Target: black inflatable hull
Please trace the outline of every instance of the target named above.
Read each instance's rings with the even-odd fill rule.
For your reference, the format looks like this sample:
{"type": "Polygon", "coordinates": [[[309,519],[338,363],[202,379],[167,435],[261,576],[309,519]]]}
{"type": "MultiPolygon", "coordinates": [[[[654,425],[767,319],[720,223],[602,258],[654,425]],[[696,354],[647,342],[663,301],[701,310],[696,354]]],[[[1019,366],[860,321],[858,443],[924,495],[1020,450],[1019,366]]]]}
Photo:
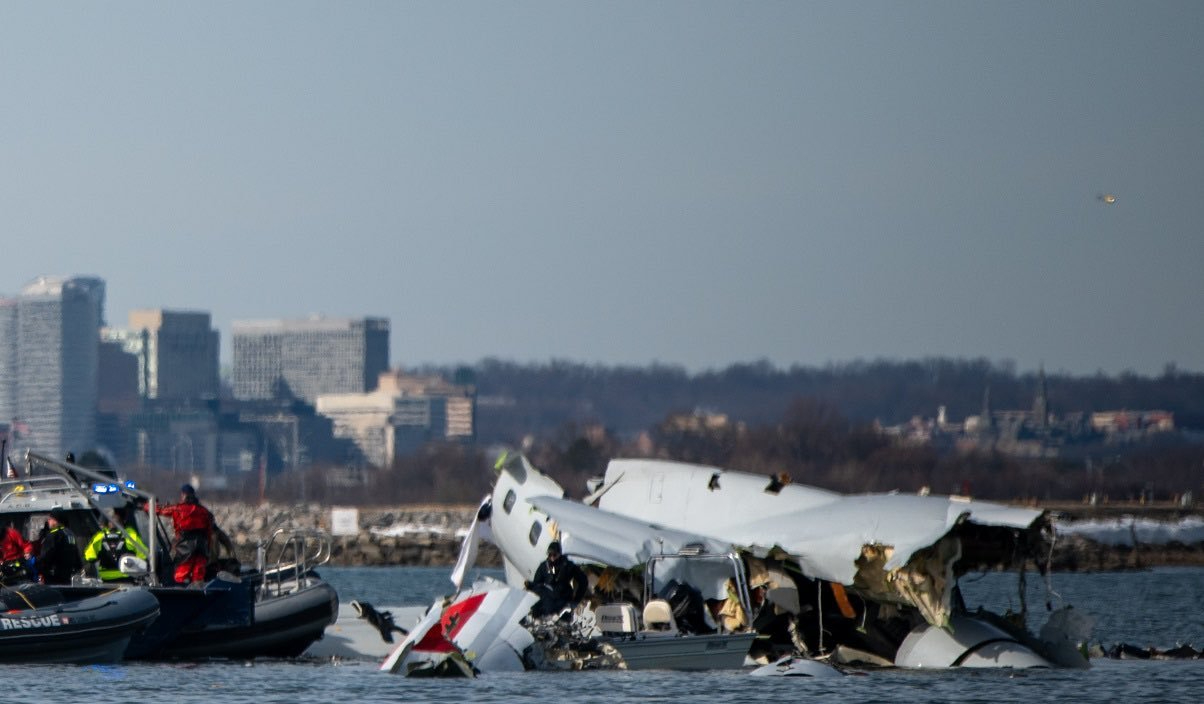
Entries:
{"type": "Polygon", "coordinates": [[[139,589],[113,591],[85,598],[0,614],[0,663],[15,664],[42,663],[67,663],[82,664],[111,663],[121,661],[131,638],[152,623],[159,614],[159,603],[148,591],[139,589]]]}
{"type": "Polygon", "coordinates": [[[297,657],[322,636],[326,628],[337,618],[338,598],[334,588],[324,582],[318,581],[293,593],[265,598],[255,603],[253,624],[223,627],[219,626],[182,630],[156,657],[179,659],[223,658],[240,659],[259,657],[297,657]]]}
{"type": "MultiPolygon", "coordinates": [[[[168,657],[165,653],[183,633],[209,628],[222,628],[254,624],[254,587],[248,582],[216,579],[206,584],[203,589],[169,586],[135,588],[152,595],[160,605],[160,616],[151,624],[133,637],[125,652],[125,659],[154,659],[168,657]]],[[[76,598],[91,597],[104,592],[108,587],[64,586],[60,590],[76,598]]]]}

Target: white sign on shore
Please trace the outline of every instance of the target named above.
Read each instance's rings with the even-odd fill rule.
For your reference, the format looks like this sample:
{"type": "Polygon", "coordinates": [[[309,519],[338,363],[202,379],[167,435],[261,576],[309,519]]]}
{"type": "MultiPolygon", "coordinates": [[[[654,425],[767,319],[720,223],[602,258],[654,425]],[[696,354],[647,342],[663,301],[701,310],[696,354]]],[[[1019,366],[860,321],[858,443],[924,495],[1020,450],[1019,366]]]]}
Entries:
{"type": "Polygon", "coordinates": [[[354,536],[359,534],[358,513],[358,508],[331,508],[331,534],[334,536],[354,536]]]}

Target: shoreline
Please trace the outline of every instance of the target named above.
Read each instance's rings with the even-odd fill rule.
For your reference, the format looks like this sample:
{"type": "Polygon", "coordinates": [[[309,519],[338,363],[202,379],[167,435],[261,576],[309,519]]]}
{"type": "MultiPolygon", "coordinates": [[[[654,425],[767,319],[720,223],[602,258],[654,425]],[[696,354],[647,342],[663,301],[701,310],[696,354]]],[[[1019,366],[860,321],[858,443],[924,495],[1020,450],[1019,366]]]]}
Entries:
{"type": "MultiPolygon", "coordinates": [[[[475,505],[420,504],[389,507],[356,508],[358,517],[356,534],[333,536],[330,564],[340,566],[454,566],[464,537],[477,509],[475,505]]],[[[1189,543],[1168,542],[1164,544],[1105,544],[1070,532],[1058,534],[1048,564],[1054,572],[1124,571],[1161,566],[1204,566],[1204,541],[1189,543]]],[[[295,505],[210,504],[218,524],[233,540],[240,560],[253,564],[259,542],[279,528],[308,529],[331,532],[332,507],[312,504],[295,505]]],[[[1069,519],[1066,524],[1100,521],[1149,520],[1169,523],[1202,514],[1198,509],[1186,510],[1177,507],[1112,505],[1106,506],[1063,505],[1031,506],[1047,509],[1069,519]]],[[[477,564],[486,567],[501,567],[501,553],[492,544],[481,543],[477,564]]]]}
{"type": "MultiPolygon", "coordinates": [[[[260,540],[266,539],[279,529],[318,530],[332,534],[332,509],[355,509],[358,515],[357,530],[354,535],[332,535],[330,564],[340,566],[454,566],[464,537],[478,508],[474,505],[448,505],[428,504],[363,508],[309,504],[286,505],[269,503],[263,505],[214,503],[208,506],[220,527],[231,537],[239,560],[249,564],[254,562],[260,540]]],[[[501,553],[492,544],[481,544],[476,564],[487,567],[501,567],[501,553]]]]}

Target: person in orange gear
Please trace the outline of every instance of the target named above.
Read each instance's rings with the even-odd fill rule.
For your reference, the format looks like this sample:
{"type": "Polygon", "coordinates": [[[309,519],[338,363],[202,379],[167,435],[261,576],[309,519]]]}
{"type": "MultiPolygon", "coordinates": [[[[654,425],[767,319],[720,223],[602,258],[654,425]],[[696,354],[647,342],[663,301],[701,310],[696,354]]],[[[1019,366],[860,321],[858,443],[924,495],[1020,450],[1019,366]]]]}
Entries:
{"type": "Polygon", "coordinates": [[[210,541],[215,525],[214,518],[208,509],[201,505],[192,486],[187,483],[181,487],[180,503],[162,506],[156,510],[157,515],[169,516],[172,520],[176,538],[171,552],[176,566],[174,576],[175,581],[180,584],[201,583],[205,581],[210,541]]]}

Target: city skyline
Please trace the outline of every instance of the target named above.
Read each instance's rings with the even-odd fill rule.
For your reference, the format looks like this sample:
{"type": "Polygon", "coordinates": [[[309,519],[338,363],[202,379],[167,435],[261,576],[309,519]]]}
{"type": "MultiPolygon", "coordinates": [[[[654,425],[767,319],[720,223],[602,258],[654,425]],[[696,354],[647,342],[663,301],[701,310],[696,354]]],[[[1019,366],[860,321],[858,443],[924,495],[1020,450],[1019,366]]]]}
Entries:
{"type": "Polygon", "coordinates": [[[1204,91],[1199,73],[1204,5],[1190,2],[842,3],[617,2],[600,5],[536,2],[285,3],[274,0],[250,5],[6,6],[0,13],[0,88],[10,99],[1,116],[0,210],[10,246],[0,292],[11,294],[37,274],[92,274],[106,279],[111,317],[142,308],[210,311],[227,366],[235,319],[371,316],[391,319],[391,366],[472,364],[490,356],[524,363],[560,359],[611,365],[675,364],[696,372],[762,359],[784,368],[871,359],[983,358],[1056,373],[1204,371],[1203,297],[1204,91]]]}
{"type": "MultiPolygon", "coordinates": [[[[1171,360],[1149,369],[1137,369],[1133,366],[1113,371],[1099,369],[1053,368],[1040,359],[1031,367],[1020,365],[1014,357],[996,357],[986,354],[960,357],[950,354],[918,354],[912,357],[882,355],[830,360],[824,363],[780,363],[765,356],[732,361],[707,367],[691,368],[683,363],[655,359],[643,364],[631,362],[592,362],[587,359],[573,359],[555,357],[516,359],[487,354],[476,360],[429,361],[407,364],[402,360],[395,360],[390,352],[386,363],[388,369],[397,369],[470,365],[494,358],[507,362],[538,364],[551,361],[564,361],[586,364],[596,363],[612,367],[660,365],[685,367],[691,373],[717,371],[745,363],[769,363],[781,369],[793,366],[819,368],[827,365],[879,360],[898,361],[945,358],[950,359],[982,359],[1015,367],[1016,372],[1022,374],[1050,373],[1089,376],[1102,372],[1110,376],[1133,373],[1143,376],[1157,376],[1172,369],[1178,372],[1203,373],[1204,368],[1196,369],[1171,360]]],[[[358,314],[329,315],[323,312],[312,312],[304,315],[281,314],[275,315],[266,314],[252,318],[236,316],[230,320],[224,332],[220,327],[215,330],[219,339],[218,369],[220,378],[224,383],[231,383],[237,353],[232,342],[237,334],[262,328],[277,328],[312,324],[320,326],[343,325],[351,321],[379,321],[386,328],[391,327],[391,319],[385,316],[358,314]]],[[[143,323],[115,322],[114,311],[107,310],[104,297],[109,294],[106,277],[93,274],[74,273],[70,274],[40,274],[30,279],[19,291],[46,281],[84,279],[98,281],[103,288],[99,311],[106,319],[104,328],[122,333],[143,328],[143,323]]],[[[177,308],[162,306],[144,306],[124,311],[127,316],[169,314],[212,318],[211,312],[199,306],[177,308]]],[[[21,294],[8,294],[0,289],[0,303],[14,303],[21,294]]],[[[392,350],[391,335],[385,346],[392,350]]],[[[97,341],[104,341],[103,334],[97,341]]]]}

